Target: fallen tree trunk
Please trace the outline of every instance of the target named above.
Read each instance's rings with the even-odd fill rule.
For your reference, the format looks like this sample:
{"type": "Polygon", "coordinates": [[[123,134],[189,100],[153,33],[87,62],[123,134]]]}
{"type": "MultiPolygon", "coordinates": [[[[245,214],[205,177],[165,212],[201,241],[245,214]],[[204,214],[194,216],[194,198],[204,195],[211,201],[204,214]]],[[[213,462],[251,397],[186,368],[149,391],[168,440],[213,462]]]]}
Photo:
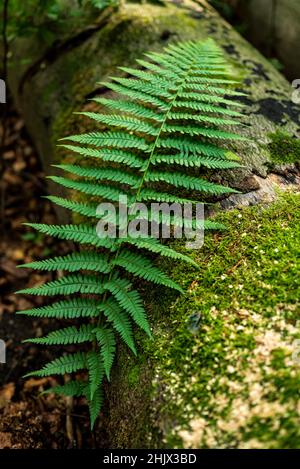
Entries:
{"type": "MultiPolygon", "coordinates": [[[[290,412],[288,422],[291,434],[297,426],[294,397],[281,404],[282,395],[276,395],[276,386],[266,379],[267,394],[258,387],[264,379],[264,364],[260,354],[255,362],[255,344],[268,340],[268,313],[280,320],[281,302],[285,310],[294,311],[294,300],[282,293],[286,286],[278,286],[268,304],[261,300],[265,290],[251,254],[256,245],[261,251],[265,235],[258,235],[262,223],[272,232],[272,217],[282,217],[282,223],[288,223],[286,207],[293,207],[292,221],[298,207],[291,195],[263,214],[251,208],[245,209],[242,223],[235,212],[220,217],[228,218],[230,230],[224,237],[208,238],[208,246],[193,255],[206,273],[201,275],[194,271],[183,272],[178,265],[165,265],[171,276],[187,289],[187,295],[179,298],[168,292],[157,289],[149,294],[145,287],[145,298],[154,331],[154,342],[139,336],[139,355],[136,360],[121,347],[112,382],[107,390],[108,402],[103,417],[111,447],[195,446],[257,447],[263,426],[269,424],[265,440],[266,447],[281,441],[276,434],[276,422],[290,412]],[[266,408],[251,412],[255,402],[255,391],[259,404],[266,408]],[[238,406],[244,419],[240,422],[233,411],[238,406]],[[241,303],[236,292],[246,290],[241,303]],[[265,420],[257,424],[260,412],[265,420]],[[248,243],[239,239],[243,234],[248,243]],[[255,239],[253,247],[248,237],[255,239]],[[226,246],[226,251],[222,251],[222,241],[226,246]]],[[[28,68],[14,66],[22,56],[30,55],[31,41],[17,41],[14,47],[14,62],[10,69],[10,83],[12,91],[47,170],[51,164],[68,156],[55,146],[58,138],[86,130],[87,122],[73,115],[73,111],[92,109],[89,98],[107,92],[97,83],[116,73],[116,67],[130,65],[146,50],[159,50],[168,43],[212,37],[223,49],[248,96],[241,100],[246,104],[245,121],[251,123],[241,131],[252,138],[252,143],[230,145],[240,156],[245,168],[217,175],[214,179],[220,182],[227,180],[232,186],[241,190],[242,194],[232,196],[221,202],[224,207],[251,205],[275,199],[275,182],[282,186],[299,181],[294,161],[300,156],[295,138],[299,129],[299,107],[291,101],[292,88],[280,74],[212,9],[203,2],[184,1],[163,6],[127,4],[108,18],[105,13],[92,25],[55,45],[44,49],[42,55],[35,53],[35,62],[28,68]]],[[[265,355],[269,368],[276,376],[276,367],[272,365],[273,346],[268,348],[265,355]]],[[[277,341],[286,352],[291,343],[278,336],[277,341]]],[[[261,267],[264,276],[272,269],[270,264],[261,267]]],[[[271,242],[281,233],[277,226],[271,242]]]]}

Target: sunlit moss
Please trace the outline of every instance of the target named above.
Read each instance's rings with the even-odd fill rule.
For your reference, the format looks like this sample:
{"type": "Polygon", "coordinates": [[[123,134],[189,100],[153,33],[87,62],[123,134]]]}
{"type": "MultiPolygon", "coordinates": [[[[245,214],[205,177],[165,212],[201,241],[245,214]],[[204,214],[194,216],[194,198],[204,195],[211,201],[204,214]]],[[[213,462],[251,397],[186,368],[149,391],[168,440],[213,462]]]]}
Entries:
{"type": "Polygon", "coordinates": [[[154,364],[155,374],[154,389],[164,389],[164,398],[160,408],[166,419],[176,417],[176,422],[168,423],[165,442],[166,446],[235,447],[295,447],[300,445],[299,414],[298,403],[300,379],[300,369],[292,359],[294,338],[300,337],[296,323],[299,316],[297,301],[299,294],[299,282],[297,278],[299,267],[300,228],[298,223],[300,208],[300,195],[286,194],[273,204],[265,207],[253,207],[220,214],[218,218],[228,226],[228,231],[222,234],[207,235],[203,249],[191,253],[200,266],[199,271],[185,271],[179,266],[172,276],[187,289],[187,294],[172,303],[170,316],[161,318],[156,327],[156,339],[154,344],[148,343],[148,352],[154,364]],[[191,317],[196,315],[198,319],[196,326],[191,328],[191,317]]]}
{"type": "Polygon", "coordinates": [[[300,141],[296,138],[292,136],[285,132],[278,131],[275,133],[268,134],[271,141],[268,145],[268,148],[270,152],[270,157],[273,162],[278,163],[295,163],[300,161],[300,141]]]}

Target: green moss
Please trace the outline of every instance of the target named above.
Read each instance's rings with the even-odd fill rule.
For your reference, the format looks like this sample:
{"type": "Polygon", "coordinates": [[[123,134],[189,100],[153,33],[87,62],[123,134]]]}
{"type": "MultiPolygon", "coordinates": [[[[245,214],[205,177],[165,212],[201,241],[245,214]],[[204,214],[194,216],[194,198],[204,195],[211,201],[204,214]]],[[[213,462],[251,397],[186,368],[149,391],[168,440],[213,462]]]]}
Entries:
{"type": "MultiPolygon", "coordinates": [[[[187,294],[178,298],[170,305],[171,296],[166,301],[165,308],[160,303],[161,319],[154,314],[156,325],[155,342],[146,341],[146,355],[151,358],[155,371],[154,388],[164,399],[159,405],[165,421],[165,445],[169,447],[187,446],[214,447],[296,447],[300,445],[300,434],[297,409],[299,393],[300,368],[292,361],[293,341],[300,335],[295,323],[299,317],[299,306],[297,302],[300,288],[298,279],[299,265],[300,231],[299,226],[300,196],[290,193],[280,196],[278,201],[267,207],[252,207],[220,214],[217,219],[228,226],[227,233],[207,235],[203,249],[190,253],[199,264],[199,271],[184,270],[179,266],[173,270],[172,277],[187,289],[187,294]]],[[[151,311],[157,310],[157,300],[153,299],[151,311]]]]}
{"type": "Polygon", "coordinates": [[[278,131],[268,135],[271,140],[272,141],[268,144],[268,148],[270,152],[270,156],[273,162],[278,163],[297,163],[300,159],[300,141],[294,137],[285,132],[278,131]]]}
{"type": "Polygon", "coordinates": [[[128,385],[131,387],[133,387],[139,384],[140,380],[141,370],[141,364],[137,364],[135,365],[134,365],[129,369],[127,377],[128,385]]]}

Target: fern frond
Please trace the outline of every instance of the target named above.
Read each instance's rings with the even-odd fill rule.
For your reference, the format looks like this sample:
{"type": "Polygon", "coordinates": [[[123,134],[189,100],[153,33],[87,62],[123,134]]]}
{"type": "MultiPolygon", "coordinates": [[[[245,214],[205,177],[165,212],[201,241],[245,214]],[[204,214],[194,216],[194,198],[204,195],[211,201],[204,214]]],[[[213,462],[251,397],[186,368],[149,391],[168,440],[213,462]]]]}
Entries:
{"type": "MultiPolygon", "coordinates": [[[[225,88],[213,86],[209,86],[208,84],[203,84],[201,80],[203,79],[201,78],[195,77],[191,77],[188,82],[184,85],[184,89],[188,89],[209,93],[211,93],[215,95],[218,94],[237,97],[246,97],[247,95],[246,93],[238,92],[229,88],[225,88]]],[[[220,102],[226,103],[232,105],[233,103],[232,101],[228,100],[223,101],[224,97],[223,99],[222,97],[220,102]]]]}
{"type": "Polygon", "coordinates": [[[28,373],[25,377],[34,376],[38,376],[43,377],[57,374],[61,374],[72,373],[85,368],[86,366],[86,357],[84,353],[80,352],[77,352],[72,354],[68,354],[54,360],[48,363],[40,370],[28,373]]]}
{"type": "Polygon", "coordinates": [[[53,271],[66,271],[70,274],[39,286],[25,289],[18,293],[38,295],[77,295],[46,306],[18,312],[33,317],[64,319],[88,318],[83,324],[68,326],[29,341],[37,344],[54,345],[84,345],[85,352],[78,352],[60,357],[29,375],[36,376],[71,373],[84,369],[84,380],[73,380],[50,390],[69,396],[85,396],[88,402],[92,428],[103,404],[102,381],[109,378],[116,351],[115,333],[136,354],[132,325],[137,325],[151,337],[151,332],[142,297],[129,280],[131,276],[182,292],[179,286],[146,257],[149,253],[198,266],[190,257],[143,233],[138,238],[132,234],[124,237],[124,231],[132,221],[139,223],[144,220],[147,226],[180,228],[186,234],[185,228],[202,229],[224,229],[223,225],[210,220],[180,218],[174,207],[165,212],[165,203],[178,204],[195,203],[193,191],[205,196],[236,193],[233,189],[208,180],[208,171],[200,173],[199,168],[227,170],[240,167],[238,157],[224,146],[229,141],[247,141],[246,137],[236,134],[232,129],[233,124],[245,127],[241,99],[244,93],[234,90],[235,80],[230,77],[230,68],[220,48],[211,40],[201,42],[188,42],[169,46],[161,53],[146,53],[147,60],[137,60],[143,71],[124,66],[120,69],[130,77],[112,77],[110,82],[105,84],[108,89],[118,94],[117,99],[97,97],[92,100],[106,107],[107,112],[78,112],[98,125],[95,131],[65,137],[60,145],[78,159],[78,163],[54,165],[65,172],[65,177],[51,176],[52,181],[84,195],[88,202],[61,197],[47,196],[50,201],[79,215],[101,221],[115,228],[116,237],[98,235],[96,227],[88,224],[50,225],[27,223],[33,228],[46,235],[88,246],[90,250],[83,250],[62,256],[28,263],[23,267],[53,271]],[[98,211],[97,198],[121,204],[127,199],[129,217],[120,206],[113,205],[112,213],[98,211]],[[143,213],[133,220],[137,202],[156,202],[158,212],[143,213]],[[84,159],[95,161],[86,166],[84,159]],[[86,295],[98,295],[92,299],[86,295]]]}
{"type": "Polygon", "coordinates": [[[55,257],[55,258],[38,261],[33,262],[21,265],[19,267],[53,271],[54,270],[65,270],[71,272],[82,270],[90,270],[103,273],[109,273],[110,269],[107,255],[95,253],[90,251],[81,251],[81,252],[69,254],[65,256],[55,257]]]}
{"type": "MultiPolygon", "coordinates": [[[[120,84],[125,87],[132,90],[139,91],[150,94],[152,96],[160,98],[164,98],[168,100],[172,99],[173,97],[172,93],[168,92],[166,88],[155,85],[148,81],[136,80],[131,79],[127,78],[113,77],[112,78],[116,83],[120,84]]],[[[107,85],[106,82],[102,84],[107,85]]]]}
{"type": "Polygon", "coordinates": [[[88,182],[81,182],[61,177],[49,176],[48,178],[61,185],[70,189],[74,190],[90,195],[99,197],[104,198],[111,201],[116,202],[120,199],[121,196],[126,196],[125,192],[118,189],[119,188],[112,187],[102,184],[95,184],[88,182]]]}
{"type": "Polygon", "coordinates": [[[148,151],[148,146],[146,142],[143,138],[136,136],[126,132],[93,132],[88,134],[75,135],[63,138],[62,140],[68,140],[82,144],[89,144],[94,145],[98,147],[102,147],[127,148],[138,149],[144,151],[148,151]]]}
{"type": "Polygon", "coordinates": [[[93,400],[95,393],[100,386],[104,376],[104,369],[102,359],[99,351],[90,351],[87,355],[87,365],[89,377],[89,400],[93,400]]]}
{"type": "Polygon", "coordinates": [[[207,94],[195,92],[179,91],[178,95],[181,99],[182,98],[189,100],[193,100],[197,102],[209,103],[224,104],[227,106],[239,107],[243,107],[243,105],[239,102],[222,98],[213,94],[207,94]]]}
{"type": "Polygon", "coordinates": [[[179,133],[192,136],[196,136],[200,135],[208,138],[228,140],[235,140],[246,141],[246,138],[234,133],[221,131],[217,129],[207,128],[203,128],[196,126],[191,125],[187,126],[179,125],[174,125],[166,124],[163,128],[163,132],[168,133],[179,133]]]}
{"type": "Polygon", "coordinates": [[[99,306],[97,301],[95,300],[84,298],[71,298],[73,299],[58,302],[51,305],[46,306],[17,312],[19,314],[43,318],[71,319],[82,317],[82,318],[89,317],[91,318],[99,316],[100,312],[99,306]]]}
{"type": "Polygon", "coordinates": [[[70,381],[62,385],[58,385],[51,388],[43,392],[42,394],[48,394],[50,393],[61,394],[65,396],[78,397],[82,395],[83,395],[85,387],[86,387],[86,383],[82,381],[70,381]]]}
{"type": "Polygon", "coordinates": [[[160,243],[157,239],[148,237],[149,238],[124,238],[124,242],[131,244],[139,248],[141,248],[160,255],[174,259],[183,261],[193,265],[198,268],[198,264],[195,263],[191,258],[172,249],[167,246],[160,243]]]}
{"type": "Polygon", "coordinates": [[[145,179],[149,181],[156,182],[163,181],[176,187],[183,187],[187,189],[210,193],[215,195],[225,193],[236,193],[237,191],[228,187],[223,186],[212,183],[206,180],[187,175],[177,172],[170,173],[166,172],[159,172],[149,171],[145,179]]]}
{"type": "Polygon", "coordinates": [[[91,400],[89,397],[91,394],[91,390],[90,392],[88,385],[86,388],[85,395],[88,401],[89,410],[91,423],[91,430],[93,429],[95,422],[99,415],[101,408],[103,404],[103,391],[101,387],[99,386],[95,391],[93,394],[93,398],[91,400]]]}
{"type": "Polygon", "coordinates": [[[136,62],[147,70],[153,72],[158,76],[166,77],[166,78],[170,80],[174,80],[175,82],[179,82],[180,80],[179,76],[175,73],[169,69],[165,69],[161,67],[160,67],[152,62],[147,61],[139,59],[137,59],[136,62]]]}
{"type": "Polygon", "coordinates": [[[76,146],[64,144],[60,146],[66,149],[79,154],[85,157],[102,159],[103,161],[124,164],[130,167],[135,168],[141,168],[144,164],[144,160],[140,158],[134,154],[127,151],[106,149],[101,151],[95,149],[76,146]]]}
{"type": "Polygon", "coordinates": [[[170,213],[166,213],[162,210],[157,212],[155,211],[148,214],[142,214],[137,218],[140,220],[145,220],[150,223],[150,221],[163,226],[170,227],[170,226],[177,227],[183,227],[195,229],[213,230],[224,230],[227,228],[223,224],[209,220],[188,219],[183,217],[182,215],[172,214],[170,209],[170,213]]]}
{"type": "Polygon", "coordinates": [[[204,157],[199,155],[195,155],[191,154],[187,158],[185,154],[178,153],[173,155],[169,154],[155,154],[151,162],[152,165],[157,165],[161,163],[165,163],[171,165],[177,164],[182,166],[191,167],[199,167],[203,166],[212,169],[231,169],[240,167],[242,166],[237,163],[223,159],[212,157],[204,157]]]}
{"type": "Polygon", "coordinates": [[[106,327],[97,327],[94,331],[98,342],[100,346],[100,353],[102,357],[105,373],[108,380],[110,379],[110,372],[113,362],[115,356],[116,348],[116,343],[114,334],[112,330],[106,327]]]}
{"type": "Polygon", "coordinates": [[[60,197],[54,196],[44,196],[44,197],[57,205],[72,211],[75,213],[77,213],[86,217],[100,218],[103,216],[97,215],[97,210],[98,204],[89,204],[85,203],[77,202],[60,197]]]}
{"type": "MultiPolygon", "coordinates": [[[[136,91],[133,89],[128,88],[125,86],[120,85],[113,83],[105,83],[105,86],[113,91],[130,98],[139,100],[143,103],[150,104],[157,107],[162,110],[166,110],[166,102],[156,97],[146,93],[144,93],[140,91],[136,91]]],[[[146,149],[144,148],[139,148],[142,149],[146,149]]],[[[104,84],[103,82],[102,85],[104,84]]]]}
{"type": "Polygon", "coordinates": [[[82,112],[81,114],[86,116],[98,122],[111,126],[120,127],[125,129],[129,131],[134,131],[143,132],[149,135],[156,136],[158,131],[158,129],[147,123],[139,119],[128,117],[116,115],[101,114],[89,112],[82,112]]]}
{"type": "Polygon", "coordinates": [[[151,337],[151,334],[145,311],[142,300],[139,294],[136,290],[132,290],[132,284],[128,280],[123,278],[115,277],[104,284],[104,289],[110,291],[117,300],[121,307],[131,315],[133,319],[137,324],[142,329],[151,337]]]}
{"type": "Polygon", "coordinates": [[[117,302],[111,298],[99,305],[99,308],[107,318],[109,322],[111,322],[114,327],[120,335],[123,340],[133,352],[136,356],[136,349],[134,344],[132,328],[127,313],[123,310],[121,308],[117,302]]]}
{"type": "Polygon", "coordinates": [[[97,235],[95,227],[87,225],[50,225],[30,223],[25,223],[25,225],[30,226],[40,232],[50,236],[58,237],[58,238],[72,241],[77,242],[81,244],[88,244],[92,245],[96,247],[101,247],[106,248],[112,250],[115,248],[115,244],[112,239],[106,238],[101,238],[97,235]]]}
{"type": "Polygon", "coordinates": [[[45,296],[62,295],[69,295],[75,293],[102,294],[104,291],[103,287],[97,278],[98,277],[93,276],[83,275],[78,274],[76,275],[70,275],[66,276],[54,281],[49,282],[37,287],[29,288],[17,291],[16,294],[22,294],[41,295],[45,296]]]}
{"type": "Polygon", "coordinates": [[[196,203],[196,201],[175,196],[176,195],[171,195],[167,193],[157,192],[159,191],[148,189],[143,189],[140,193],[137,199],[139,201],[145,202],[146,201],[153,201],[169,203],[173,204],[174,203],[184,204],[187,203],[196,203]]]}
{"type": "Polygon", "coordinates": [[[241,125],[241,123],[236,123],[235,120],[226,118],[207,116],[209,115],[201,115],[193,113],[181,112],[173,112],[168,115],[169,120],[180,120],[178,121],[187,120],[192,120],[198,122],[203,122],[207,124],[213,124],[218,126],[222,125],[227,126],[233,125],[238,126],[236,125],[241,125]]]}
{"type": "Polygon", "coordinates": [[[71,173],[81,177],[89,178],[93,178],[97,180],[105,180],[109,181],[122,183],[127,185],[134,186],[138,184],[140,179],[136,176],[120,170],[116,169],[103,169],[91,167],[84,167],[73,165],[52,165],[63,170],[71,173]]]}
{"type": "Polygon", "coordinates": [[[148,281],[175,289],[183,293],[183,291],[180,286],[167,277],[168,276],[154,266],[148,258],[139,254],[134,253],[123,250],[118,255],[112,263],[120,267],[122,267],[129,272],[136,276],[143,278],[148,281]]]}
{"type": "Polygon", "coordinates": [[[216,106],[212,104],[204,104],[200,102],[191,100],[187,101],[186,100],[182,101],[179,100],[174,103],[174,107],[177,108],[184,108],[191,109],[195,111],[199,111],[205,113],[213,113],[230,116],[233,117],[238,117],[242,118],[243,116],[242,114],[236,111],[231,110],[220,106],[216,106]]]}
{"type": "Polygon", "coordinates": [[[91,341],[95,338],[95,334],[93,333],[94,327],[91,323],[87,325],[83,325],[78,329],[73,326],[51,332],[47,336],[39,338],[28,339],[23,342],[26,342],[48,345],[62,345],[77,344],[89,341],[91,341]]]}
{"type": "Polygon", "coordinates": [[[144,55],[152,61],[165,68],[167,68],[175,74],[176,74],[177,79],[182,77],[183,73],[186,69],[187,68],[191,68],[191,62],[189,66],[188,65],[178,61],[173,58],[169,55],[154,53],[147,53],[144,55]]]}
{"type": "Polygon", "coordinates": [[[119,69],[135,77],[139,78],[144,81],[149,82],[157,87],[158,87],[169,90],[176,91],[177,87],[176,88],[176,83],[173,82],[169,79],[162,78],[157,76],[158,75],[148,73],[147,71],[125,67],[119,67],[119,69]]]}
{"type": "Polygon", "coordinates": [[[183,152],[194,153],[198,153],[202,154],[206,156],[219,156],[224,157],[226,153],[226,150],[215,145],[196,142],[193,139],[185,137],[167,137],[161,140],[156,144],[157,148],[163,148],[180,150],[183,152]]]}
{"type": "Polygon", "coordinates": [[[135,116],[140,117],[144,119],[149,119],[153,120],[157,122],[163,122],[164,115],[154,111],[153,110],[142,105],[131,101],[125,101],[113,99],[101,98],[95,98],[92,100],[113,110],[117,110],[121,112],[131,114],[135,116]]]}

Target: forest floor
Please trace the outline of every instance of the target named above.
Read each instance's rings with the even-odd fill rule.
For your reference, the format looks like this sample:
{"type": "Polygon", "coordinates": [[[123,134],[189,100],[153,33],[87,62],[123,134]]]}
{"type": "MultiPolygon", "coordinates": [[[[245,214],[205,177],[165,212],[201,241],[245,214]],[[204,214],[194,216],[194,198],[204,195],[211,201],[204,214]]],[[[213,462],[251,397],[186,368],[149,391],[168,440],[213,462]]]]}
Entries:
{"type": "MultiPolygon", "coordinates": [[[[47,194],[47,187],[39,159],[27,133],[22,120],[10,102],[8,106],[7,131],[2,157],[4,162],[4,173],[0,182],[5,204],[1,214],[0,263],[0,338],[6,342],[6,364],[0,364],[0,449],[7,448],[21,449],[34,448],[76,448],[101,446],[100,442],[96,442],[89,429],[89,418],[84,403],[79,401],[75,405],[70,401],[55,397],[51,394],[39,395],[50,386],[57,384],[53,378],[31,379],[24,380],[23,375],[38,367],[46,361],[52,358],[51,353],[28,343],[22,343],[23,339],[42,334],[49,326],[49,319],[31,319],[21,315],[17,316],[15,312],[41,306],[41,297],[28,297],[13,294],[16,290],[43,283],[52,279],[52,273],[46,272],[35,273],[17,266],[48,255],[54,252],[65,253],[68,249],[66,243],[32,233],[22,222],[36,222],[52,224],[56,222],[56,215],[49,201],[40,197],[47,194]]],[[[0,123],[0,138],[4,128],[0,123]]]]}

